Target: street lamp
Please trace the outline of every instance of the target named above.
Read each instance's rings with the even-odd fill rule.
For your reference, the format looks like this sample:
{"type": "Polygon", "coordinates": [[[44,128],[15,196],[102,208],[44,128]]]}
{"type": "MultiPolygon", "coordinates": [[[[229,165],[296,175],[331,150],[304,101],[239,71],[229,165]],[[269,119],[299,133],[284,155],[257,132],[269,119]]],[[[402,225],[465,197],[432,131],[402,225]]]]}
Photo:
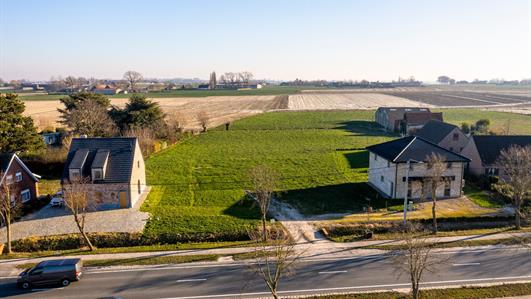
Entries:
{"type": "Polygon", "coordinates": [[[405,182],[406,186],[405,190],[406,190],[404,198],[403,221],[404,225],[406,225],[407,217],[408,194],[409,188],[409,176],[410,164],[411,162],[418,163],[423,163],[423,162],[412,159],[408,159],[406,163],[407,166],[406,171],[406,178],[405,182]]]}

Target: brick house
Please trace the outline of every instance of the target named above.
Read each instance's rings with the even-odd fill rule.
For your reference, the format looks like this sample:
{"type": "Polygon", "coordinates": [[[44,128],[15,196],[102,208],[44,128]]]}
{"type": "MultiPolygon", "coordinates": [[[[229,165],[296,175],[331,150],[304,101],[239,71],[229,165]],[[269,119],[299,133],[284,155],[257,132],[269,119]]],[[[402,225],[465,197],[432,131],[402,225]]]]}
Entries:
{"type": "Polygon", "coordinates": [[[405,135],[410,135],[421,129],[427,123],[431,120],[437,120],[443,122],[443,117],[441,112],[419,111],[414,111],[412,112],[408,112],[404,113],[404,117],[400,124],[400,132],[405,135]]]}
{"type": "Polygon", "coordinates": [[[384,127],[386,131],[398,132],[400,129],[400,125],[404,118],[405,113],[410,112],[430,112],[430,108],[408,107],[379,107],[375,113],[375,121],[383,127],[384,127]]]}
{"type": "MultiPolygon", "coordinates": [[[[38,198],[39,194],[38,187],[39,177],[31,172],[29,169],[16,154],[0,154],[0,174],[3,174],[0,178],[0,184],[7,183],[11,188],[17,192],[23,204],[30,201],[38,198]]],[[[16,196],[12,193],[12,201],[16,196]]]]}
{"type": "Polygon", "coordinates": [[[81,176],[88,180],[87,186],[89,191],[89,198],[98,209],[127,208],[133,207],[146,189],[145,166],[137,138],[131,137],[117,137],[115,138],[76,138],[72,140],[62,177],[62,183],[64,184],[81,176]]]}
{"type": "MultiPolygon", "coordinates": [[[[367,147],[369,154],[368,184],[370,185],[382,195],[389,198],[404,198],[407,191],[409,199],[417,199],[421,198],[422,190],[429,191],[424,183],[425,179],[430,176],[430,170],[427,161],[429,156],[433,153],[441,155],[447,164],[447,168],[444,174],[445,182],[437,191],[437,198],[452,198],[462,196],[462,190],[464,186],[464,182],[463,177],[465,165],[469,159],[439,146],[419,137],[413,136],[409,136],[391,141],[367,147]],[[408,186],[406,186],[406,173],[408,159],[410,162],[408,186]]],[[[427,198],[431,197],[428,193],[427,198]]]]}
{"type": "Polygon", "coordinates": [[[458,127],[452,124],[451,124],[436,120],[431,120],[422,127],[422,128],[415,133],[415,135],[438,145],[453,152],[460,153],[468,143],[470,138],[458,127]]]}
{"type": "Polygon", "coordinates": [[[502,150],[508,149],[511,145],[526,146],[531,146],[531,135],[473,135],[467,144],[462,151],[461,154],[471,160],[467,167],[468,174],[469,173],[476,176],[486,175],[484,176],[503,176],[503,173],[499,171],[499,167],[495,164],[502,150]]]}

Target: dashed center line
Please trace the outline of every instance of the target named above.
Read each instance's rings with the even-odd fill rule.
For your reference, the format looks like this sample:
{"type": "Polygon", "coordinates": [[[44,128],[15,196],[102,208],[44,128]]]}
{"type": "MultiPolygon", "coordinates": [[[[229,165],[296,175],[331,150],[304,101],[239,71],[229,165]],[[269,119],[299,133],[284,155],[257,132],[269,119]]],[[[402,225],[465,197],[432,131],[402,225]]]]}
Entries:
{"type": "Polygon", "coordinates": [[[179,283],[184,282],[192,282],[205,281],[208,279],[184,279],[180,280],[175,281],[179,283]]]}
{"type": "Polygon", "coordinates": [[[480,263],[460,263],[456,264],[452,264],[452,266],[467,266],[480,265],[480,263]]]}
{"type": "Polygon", "coordinates": [[[347,273],[347,271],[345,270],[341,270],[339,271],[322,271],[317,273],[320,274],[328,274],[343,273],[347,273]]]}

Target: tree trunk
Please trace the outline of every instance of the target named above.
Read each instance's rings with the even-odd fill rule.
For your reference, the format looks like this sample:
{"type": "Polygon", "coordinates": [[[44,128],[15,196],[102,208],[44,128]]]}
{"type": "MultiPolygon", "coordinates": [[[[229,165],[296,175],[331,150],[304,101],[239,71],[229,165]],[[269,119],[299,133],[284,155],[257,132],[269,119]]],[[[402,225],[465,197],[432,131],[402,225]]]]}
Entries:
{"type": "Polygon", "coordinates": [[[263,242],[267,242],[267,236],[266,219],[264,215],[262,218],[262,238],[263,242]]]}
{"type": "Polygon", "coordinates": [[[522,229],[521,228],[521,218],[520,216],[521,202],[519,199],[515,199],[515,228],[518,230],[522,229]]]}
{"type": "Polygon", "coordinates": [[[432,214],[433,222],[433,233],[436,234],[437,234],[438,230],[437,224],[436,207],[436,200],[437,199],[433,198],[432,214]]]}
{"type": "Polygon", "coordinates": [[[271,292],[274,299],[279,299],[280,298],[277,293],[276,290],[272,290],[271,292]]]}
{"type": "MultiPolygon", "coordinates": [[[[11,254],[12,253],[11,238],[11,223],[10,219],[6,217],[6,228],[7,246],[7,254],[11,254]]],[[[1,251],[0,253],[1,255],[1,251]]]]}
{"type": "Polygon", "coordinates": [[[94,247],[90,241],[90,240],[83,227],[82,227],[77,215],[74,215],[75,221],[78,228],[83,238],[86,245],[88,246],[90,251],[94,251],[94,247]]]}

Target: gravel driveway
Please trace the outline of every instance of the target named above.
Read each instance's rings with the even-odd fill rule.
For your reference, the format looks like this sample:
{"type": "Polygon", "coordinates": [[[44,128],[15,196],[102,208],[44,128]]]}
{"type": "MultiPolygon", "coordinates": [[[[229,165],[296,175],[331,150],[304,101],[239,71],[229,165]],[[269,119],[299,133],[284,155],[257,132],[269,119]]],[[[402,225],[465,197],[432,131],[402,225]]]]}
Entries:
{"type": "MultiPolygon", "coordinates": [[[[74,233],[79,233],[72,215],[63,208],[55,208],[47,206],[40,210],[27,216],[21,221],[14,223],[11,228],[12,240],[21,239],[32,236],[39,236],[56,235],[74,233]]],[[[120,209],[92,212],[87,214],[85,228],[87,232],[142,232],[149,217],[149,213],[138,211],[149,190],[142,195],[135,207],[128,209],[120,209]]],[[[0,242],[6,242],[6,230],[4,226],[0,230],[0,242]]]]}

